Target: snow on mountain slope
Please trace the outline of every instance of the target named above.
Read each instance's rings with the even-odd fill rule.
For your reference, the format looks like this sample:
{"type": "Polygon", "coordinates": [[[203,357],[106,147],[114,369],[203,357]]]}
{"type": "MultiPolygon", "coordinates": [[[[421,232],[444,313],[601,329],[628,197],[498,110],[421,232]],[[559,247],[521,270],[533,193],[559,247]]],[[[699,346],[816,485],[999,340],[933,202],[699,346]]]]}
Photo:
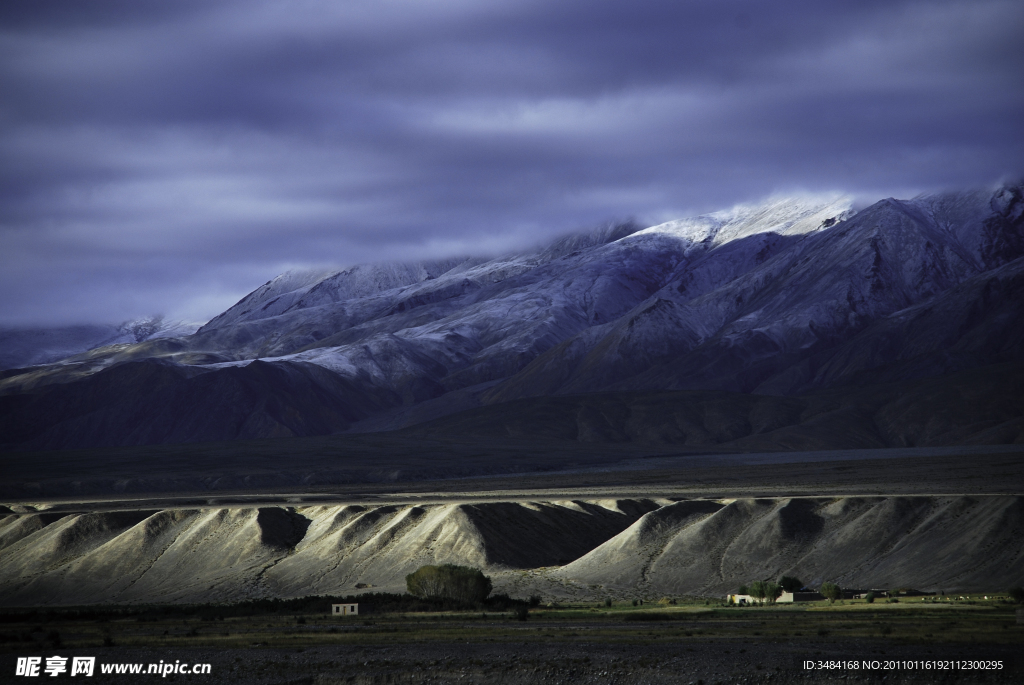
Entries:
{"type": "MultiPolygon", "coordinates": [[[[276,317],[274,334],[253,336],[262,340],[273,339],[275,346],[263,353],[321,364],[342,373],[364,372],[395,390],[410,377],[428,378],[442,392],[509,377],[543,352],[592,327],[614,321],[653,295],[691,262],[721,247],[723,263],[734,259],[740,239],[759,241],[755,249],[744,249],[751,260],[765,254],[777,234],[796,236],[817,230],[850,211],[848,198],[828,198],[814,202],[773,200],[765,206],[741,208],[690,222],[710,228],[702,233],[686,229],[678,222],[631,233],[609,242],[593,241],[567,253],[563,250],[493,260],[446,273],[437,278],[370,297],[316,308],[318,333],[310,334],[307,323],[313,311],[276,317]],[[340,329],[336,334],[319,337],[329,328],[340,329]]],[[[725,278],[736,275],[736,266],[724,268],[725,278]]]]}
{"type": "Polygon", "coordinates": [[[594,392],[599,390],[712,388],[750,392],[801,356],[834,346],[879,318],[929,300],[998,264],[998,259],[984,256],[983,244],[999,246],[1005,257],[1020,252],[1007,248],[1022,231],[1016,208],[1021,202],[1018,188],[1016,200],[1005,207],[1011,219],[971,195],[962,203],[946,197],[924,198],[908,203],[885,199],[846,221],[800,238],[762,234],[735,240],[686,264],[675,280],[614,324],[581,332],[576,338],[538,358],[527,369],[489,393],[490,401],[502,401],[534,394],[594,392]],[[997,236],[989,228],[997,223],[1003,229],[997,236]]]}
{"type": "Polygon", "coordinates": [[[403,264],[359,265],[339,271],[312,270],[287,272],[265,284],[204,326],[202,330],[210,330],[239,322],[270,318],[289,311],[349,300],[432,279],[466,261],[464,258],[438,261],[403,264]]]}
{"type": "Polygon", "coordinates": [[[780,235],[800,235],[826,228],[853,215],[851,197],[839,196],[800,197],[795,198],[775,197],[760,205],[739,205],[731,209],[691,218],[667,222],[638,232],[638,236],[661,234],[672,236],[692,244],[706,243],[716,246],[761,233],[772,233],[780,235]]]}
{"type": "Polygon", "coordinates": [[[340,270],[289,271],[268,282],[216,317],[202,328],[207,331],[244,321],[267,319],[292,311],[369,298],[393,291],[399,294],[407,287],[448,276],[441,287],[413,288],[412,305],[428,300],[454,282],[474,277],[483,282],[496,282],[535,266],[545,264],[562,256],[625,237],[638,229],[631,224],[611,224],[594,231],[563,236],[537,252],[490,260],[475,258],[456,258],[408,263],[363,264],[340,270]]]}

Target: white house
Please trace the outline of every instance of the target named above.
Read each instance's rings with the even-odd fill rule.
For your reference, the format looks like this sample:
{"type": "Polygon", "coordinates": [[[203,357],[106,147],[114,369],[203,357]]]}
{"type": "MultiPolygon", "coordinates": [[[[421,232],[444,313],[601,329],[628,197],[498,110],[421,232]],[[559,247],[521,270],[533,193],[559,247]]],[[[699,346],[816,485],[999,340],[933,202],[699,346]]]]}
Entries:
{"type": "Polygon", "coordinates": [[[332,608],[331,615],[334,616],[358,615],[358,604],[332,604],[332,608]]]}
{"type": "MultiPolygon", "coordinates": [[[[816,592],[800,592],[792,593],[784,591],[775,601],[781,603],[807,602],[825,600],[824,596],[816,592]]],[[[741,606],[765,603],[769,603],[767,599],[759,600],[748,594],[731,594],[726,597],[728,602],[741,606]]]]}

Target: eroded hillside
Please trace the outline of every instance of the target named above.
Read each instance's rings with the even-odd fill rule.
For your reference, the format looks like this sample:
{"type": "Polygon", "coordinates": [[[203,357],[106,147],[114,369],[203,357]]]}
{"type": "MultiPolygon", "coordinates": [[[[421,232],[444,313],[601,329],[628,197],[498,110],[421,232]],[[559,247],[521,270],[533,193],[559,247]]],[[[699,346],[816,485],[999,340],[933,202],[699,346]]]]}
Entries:
{"type": "Polygon", "coordinates": [[[497,591],[558,597],[600,596],[651,597],[675,594],[720,594],[752,579],[796,575],[811,583],[833,580],[847,586],[911,586],[921,589],[992,589],[1019,583],[1024,571],[1024,496],[894,496],[671,501],[644,499],[174,509],[66,514],[24,511],[0,518],[0,595],[7,606],[123,602],[196,602],[353,593],[362,588],[403,592],[405,575],[426,564],[455,563],[480,567],[493,576],[497,591]]]}
{"type": "Polygon", "coordinates": [[[551,575],[580,584],[596,583],[622,593],[639,590],[640,594],[697,594],[726,592],[756,579],[793,575],[816,587],[826,580],[848,587],[912,587],[920,589],[987,589],[1007,587],[1019,582],[1024,572],[1024,497],[874,497],[743,499],[716,503],[678,502],[648,514],[624,532],[551,575]]]}

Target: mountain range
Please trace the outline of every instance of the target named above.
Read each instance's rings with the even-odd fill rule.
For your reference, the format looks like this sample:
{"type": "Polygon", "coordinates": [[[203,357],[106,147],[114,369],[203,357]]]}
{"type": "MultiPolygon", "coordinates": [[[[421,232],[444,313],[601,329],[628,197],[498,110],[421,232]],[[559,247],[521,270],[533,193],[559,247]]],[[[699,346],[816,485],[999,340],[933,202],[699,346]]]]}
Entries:
{"type": "Polygon", "coordinates": [[[648,227],[625,223],[559,239],[539,249],[493,258],[465,258],[287,273],[261,286],[203,326],[121,339],[81,335],[61,359],[31,359],[16,351],[26,338],[0,336],[0,360],[17,367],[0,372],[0,445],[5,450],[42,450],[392,431],[415,435],[531,436],[552,440],[731,446],[736,449],[802,449],[1024,442],[1024,185],[930,195],[907,200],[886,199],[856,211],[849,197],[784,198],[648,227]]]}

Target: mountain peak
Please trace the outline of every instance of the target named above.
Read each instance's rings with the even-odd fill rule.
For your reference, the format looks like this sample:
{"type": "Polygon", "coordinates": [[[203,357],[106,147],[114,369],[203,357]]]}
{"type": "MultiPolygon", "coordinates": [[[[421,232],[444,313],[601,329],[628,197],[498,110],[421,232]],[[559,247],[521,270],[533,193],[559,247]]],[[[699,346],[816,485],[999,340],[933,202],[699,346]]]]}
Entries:
{"type": "Polygon", "coordinates": [[[802,235],[826,228],[853,215],[853,199],[844,195],[776,197],[757,204],[739,204],[730,209],[686,219],[671,221],[641,231],[636,235],[659,235],[673,237],[692,244],[707,242],[714,245],[719,245],[761,233],[775,233],[781,235],[802,235]]]}

